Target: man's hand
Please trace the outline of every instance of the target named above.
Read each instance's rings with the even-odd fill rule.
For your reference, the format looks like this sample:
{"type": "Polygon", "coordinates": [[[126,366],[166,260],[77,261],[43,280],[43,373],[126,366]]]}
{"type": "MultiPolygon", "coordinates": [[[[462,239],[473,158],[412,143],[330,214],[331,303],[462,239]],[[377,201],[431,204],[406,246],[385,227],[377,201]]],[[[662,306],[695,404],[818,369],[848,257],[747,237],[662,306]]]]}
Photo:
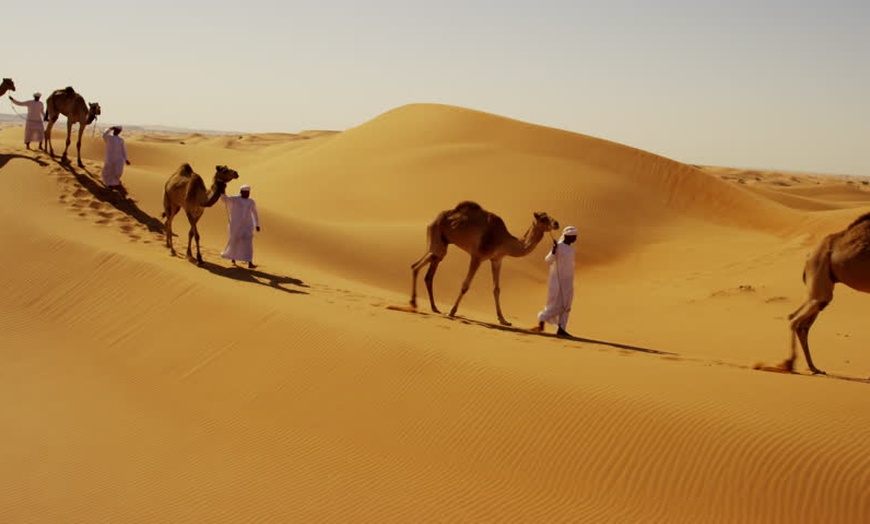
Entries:
{"type": "Polygon", "coordinates": [[[259,232],[260,232],[260,226],[256,226],[256,231],[259,232]]]}
{"type": "Polygon", "coordinates": [[[131,165],[131,162],[128,160],[124,161],[126,162],[126,165],[131,165]]]}

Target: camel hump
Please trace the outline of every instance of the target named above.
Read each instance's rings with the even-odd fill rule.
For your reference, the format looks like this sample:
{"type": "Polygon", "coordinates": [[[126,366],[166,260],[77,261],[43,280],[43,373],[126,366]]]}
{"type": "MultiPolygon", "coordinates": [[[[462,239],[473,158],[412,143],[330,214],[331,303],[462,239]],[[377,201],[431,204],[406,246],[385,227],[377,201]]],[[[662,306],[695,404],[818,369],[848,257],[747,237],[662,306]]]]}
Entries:
{"type": "Polygon", "coordinates": [[[455,207],[453,211],[465,211],[467,212],[482,211],[483,209],[478,203],[471,201],[462,201],[455,207]]]}
{"type": "Polygon", "coordinates": [[[184,177],[190,177],[195,174],[195,173],[192,167],[189,163],[183,163],[179,168],[177,172],[178,175],[184,177]]]}

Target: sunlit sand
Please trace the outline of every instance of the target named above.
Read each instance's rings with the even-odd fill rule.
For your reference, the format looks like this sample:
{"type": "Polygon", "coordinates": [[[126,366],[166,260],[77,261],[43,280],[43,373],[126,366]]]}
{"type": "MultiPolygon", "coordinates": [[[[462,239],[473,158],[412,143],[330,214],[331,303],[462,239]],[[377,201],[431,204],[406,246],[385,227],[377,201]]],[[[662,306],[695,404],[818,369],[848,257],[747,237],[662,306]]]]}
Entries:
{"type": "MultiPolygon", "coordinates": [[[[777,366],[790,352],[789,314],[807,298],[801,275],[806,254],[822,239],[870,210],[870,188],[864,178],[689,165],[617,143],[451,106],[421,104],[399,107],[351,130],[232,136],[127,131],[126,199],[101,185],[102,141],[87,128],[82,145],[83,169],[23,148],[21,126],[0,129],[0,247],[0,522],[864,522],[870,520],[870,332],[866,329],[870,297],[841,285],[811,331],[814,363],[829,374],[812,376],[801,354],[792,374],[777,366]],[[489,264],[481,266],[455,318],[431,312],[424,292],[411,308],[411,264],[426,251],[426,226],[439,213],[466,199],[498,214],[515,237],[522,237],[538,211],[579,230],[575,300],[567,340],[528,332],[546,299],[548,236],[529,255],[503,259],[500,302],[508,327],[497,319],[489,264]],[[202,266],[184,257],[188,227],[183,211],[174,220],[176,257],[166,248],[161,219],[164,183],[185,161],[209,183],[219,164],[238,171],[227,192],[250,183],[263,229],[255,238],[256,269],[236,268],[218,255],[226,242],[226,213],[220,201],[200,219],[202,266]]],[[[449,312],[468,269],[468,254],[452,245],[434,280],[435,304],[449,312]]]]}

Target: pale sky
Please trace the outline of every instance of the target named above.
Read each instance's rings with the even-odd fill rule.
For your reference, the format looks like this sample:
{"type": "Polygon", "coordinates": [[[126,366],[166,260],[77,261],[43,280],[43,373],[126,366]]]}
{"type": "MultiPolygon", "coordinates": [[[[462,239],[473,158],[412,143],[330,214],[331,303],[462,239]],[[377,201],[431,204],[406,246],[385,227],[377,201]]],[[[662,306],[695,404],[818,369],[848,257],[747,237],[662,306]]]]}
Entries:
{"type": "MultiPolygon", "coordinates": [[[[0,76],[15,79],[18,99],[70,85],[102,108],[104,122],[247,132],[296,132],[309,129],[346,130],[405,103],[436,102],[471,108],[615,141],[685,162],[736,167],[870,175],[870,0],[563,0],[431,0],[238,1],[234,2],[50,0],[3,7],[0,76]]],[[[0,112],[13,113],[9,100],[0,102],[0,112]]]]}

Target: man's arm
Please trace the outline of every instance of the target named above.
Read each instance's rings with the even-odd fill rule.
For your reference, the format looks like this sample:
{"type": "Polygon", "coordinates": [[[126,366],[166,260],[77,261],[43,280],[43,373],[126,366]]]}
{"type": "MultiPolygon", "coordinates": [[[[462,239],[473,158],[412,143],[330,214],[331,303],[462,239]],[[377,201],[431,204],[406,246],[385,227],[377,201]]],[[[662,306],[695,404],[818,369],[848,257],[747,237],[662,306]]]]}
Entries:
{"type": "Polygon", "coordinates": [[[251,204],[252,202],[251,211],[252,215],[254,224],[257,231],[260,231],[260,226],[256,204],[252,199],[251,204]]]}

